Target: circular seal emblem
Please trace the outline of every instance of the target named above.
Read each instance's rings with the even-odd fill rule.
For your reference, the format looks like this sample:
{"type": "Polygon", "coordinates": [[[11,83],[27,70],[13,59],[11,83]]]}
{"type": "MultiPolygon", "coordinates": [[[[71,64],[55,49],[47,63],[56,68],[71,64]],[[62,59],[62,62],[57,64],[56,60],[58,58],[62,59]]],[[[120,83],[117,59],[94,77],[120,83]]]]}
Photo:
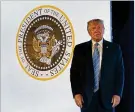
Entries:
{"type": "Polygon", "coordinates": [[[16,49],[17,57],[21,66],[28,75],[36,79],[41,80],[47,80],[52,79],[60,74],[65,70],[69,63],[71,59],[74,45],[74,33],[72,25],[69,19],[65,13],[61,10],[58,8],[53,6],[45,5],[46,6],[41,6],[34,9],[27,14],[21,23],[19,28],[18,31],[16,39],[16,49]]]}

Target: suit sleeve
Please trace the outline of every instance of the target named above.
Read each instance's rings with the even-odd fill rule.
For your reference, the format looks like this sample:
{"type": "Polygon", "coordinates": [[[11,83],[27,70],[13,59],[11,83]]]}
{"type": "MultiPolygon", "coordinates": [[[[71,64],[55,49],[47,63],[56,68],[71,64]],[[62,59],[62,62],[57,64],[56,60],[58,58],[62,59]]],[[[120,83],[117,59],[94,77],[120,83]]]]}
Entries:
{"type": "Polygon", "coordinates": [[[71,87],[73,95],[73,97],[77,94],[81,94],[81,76],[80,74],[81,70],[80,72],[81,68],[81,66],[80,68],[81,64],[79,51],[77,47],[77,45],[74,50],[72,62],[70,70],[70,77],[71,87]]]}
{"type": "Polygon", "coordinates": [[[114,95],[118,95],[118,96],[122,97],[123,90],[124,84],[124,67],[122,55],[122,52],[119,46],[118,48],[117,55],[118,53],[117,58],[116,71],[116,72],[115,76],[116,74],[115,79],[115,88],[114,95]]]}

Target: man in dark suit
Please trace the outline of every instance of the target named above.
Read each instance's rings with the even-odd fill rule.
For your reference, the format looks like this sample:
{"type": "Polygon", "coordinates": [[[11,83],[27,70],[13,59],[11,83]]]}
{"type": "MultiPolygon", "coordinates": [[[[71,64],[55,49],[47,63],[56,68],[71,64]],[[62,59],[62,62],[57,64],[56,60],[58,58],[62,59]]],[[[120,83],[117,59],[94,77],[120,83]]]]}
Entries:
{"type": "Polygon", "coordinates": [[[104,25],[103,20],[99,19],[94,19],[89,21],[87,26],[88,32],[91,37],[91,40],[89,41],[75,46],[72,62],[70,72],[70,77],[71,85],[73,96],[77,105],[81,108],[81,112],[114,112],[114,109],[120,102],[122,95],[124,83],[124,68],[123,64],[122,53],[120,47],[116,44],[107,41],[103,39],[104,29],[104,25]]]}

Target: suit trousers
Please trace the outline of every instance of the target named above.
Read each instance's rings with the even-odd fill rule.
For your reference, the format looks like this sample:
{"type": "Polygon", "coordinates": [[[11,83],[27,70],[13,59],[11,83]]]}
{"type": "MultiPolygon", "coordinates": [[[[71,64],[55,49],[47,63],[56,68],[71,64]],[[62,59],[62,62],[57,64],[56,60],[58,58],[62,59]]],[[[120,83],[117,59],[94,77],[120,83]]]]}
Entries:
{"type": "Polygon", "coordinates": [[[99,90],[96,92],[95,92],[92,98],[92,100],[90,104],[87,109],[81,109],[81,112],[115,112],[114,108],[110,109],[111,110],[106,110],[103,106],[101,102],[99,91],[99,90]]]}

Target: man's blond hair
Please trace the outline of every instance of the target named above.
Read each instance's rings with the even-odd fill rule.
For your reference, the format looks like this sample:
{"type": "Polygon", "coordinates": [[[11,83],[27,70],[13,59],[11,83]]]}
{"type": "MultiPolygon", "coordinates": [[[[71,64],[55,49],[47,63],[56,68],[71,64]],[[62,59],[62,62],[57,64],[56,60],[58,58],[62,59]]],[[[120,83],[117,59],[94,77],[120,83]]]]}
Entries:
{"type": "Polygon", "coordinates": [[[87,30],[88,28],[90,25],[90,24],[94,22],[103,24],[104,27],[104,21],[101,19],[93,19],[87,22],[87,30]]]}

